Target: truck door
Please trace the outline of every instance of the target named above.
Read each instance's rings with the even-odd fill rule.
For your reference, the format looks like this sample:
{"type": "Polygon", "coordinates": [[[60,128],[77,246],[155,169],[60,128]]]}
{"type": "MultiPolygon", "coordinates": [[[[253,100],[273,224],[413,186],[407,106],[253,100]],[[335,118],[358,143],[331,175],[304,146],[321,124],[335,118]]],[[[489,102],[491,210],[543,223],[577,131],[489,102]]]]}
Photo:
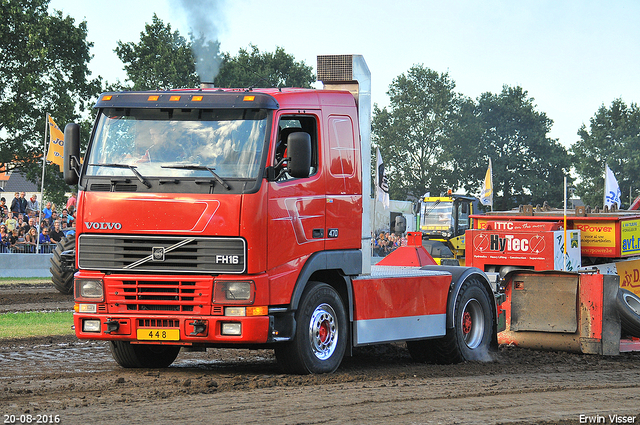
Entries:
{"type": "Polygon", "coordinates": [[[328,116],[324,144],[329,149],[325,149],[324,154],[327,172],[326,177],[327,192],[326,207],[326,225],[327,239],[325,245],[326,250],[337,249],[361,249],[362,222],[362,203],[360,173],[360,159],[359,150],[356,146],[357,138],[357,129],[351,117],[347,115],[332,114],[328,116]]]}
{"type": "Polygon", "coordinates": [[[276,166],[276,175],[280,176],[274,181],[269,181],[268,198],[267,268],[278,273],[278,287],[294,285],[301,265],[298,260],[304,259],[315,252],[324,250],[325,240],[325,215],[326,189],[324,172],[320,163],[319,134],[320,113],[289,113],[282,111],[277,120],[275,153],[272,166],[276,166]],[[286,144],[288,135],[298,131],[310,133],[312,145],[312,164],[308,178],[294,178],[285,173],[279,173],[277,164],[282,158],[286,158],[286,144]]]}

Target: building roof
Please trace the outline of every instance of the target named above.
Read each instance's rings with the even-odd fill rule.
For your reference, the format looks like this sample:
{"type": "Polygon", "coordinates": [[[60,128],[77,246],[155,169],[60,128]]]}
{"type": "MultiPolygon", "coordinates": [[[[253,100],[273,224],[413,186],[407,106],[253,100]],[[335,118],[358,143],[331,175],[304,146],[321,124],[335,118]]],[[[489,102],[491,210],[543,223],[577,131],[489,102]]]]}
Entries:
{"type": "Polygon", "coordinates": [[[17,171],[12,171],[8,173],[10,177],[4,183],[3,188],[5,192],[14,192],[18,191],[31,192],[39,192],[39,189],[36,184],[26,179],[26,175],[21,172],[17,171]]]}

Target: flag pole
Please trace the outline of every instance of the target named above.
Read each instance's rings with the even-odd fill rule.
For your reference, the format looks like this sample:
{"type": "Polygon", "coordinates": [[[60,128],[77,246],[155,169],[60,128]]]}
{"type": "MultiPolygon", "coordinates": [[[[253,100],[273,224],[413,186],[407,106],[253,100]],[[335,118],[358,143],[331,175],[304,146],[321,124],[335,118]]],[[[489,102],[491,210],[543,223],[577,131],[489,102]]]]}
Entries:
{"type": "MultiPolygon", "coordinates": [[[[46,162],[47,138],[48,134],[49,124],[49,114],[46,112],[45,121],[44,143],[43,150],[43,161],[41,183],[41,198],[40,202],[42,203],[44,199],[44,185],[46,162]]],[[[39,234],[43,230],[41,227],[42,223],[40,219],[41,215],[40,207],[36,214],[37,225],[40,230],[39,234]]],[[[40,238],[38,233],[36,248],[36,253],[40,252],[39,251],[39,240],[40,238]]]]}
{"type": "Polygon", "coordinates": [[[563,215],[564,221],[564,249],[563,270],[566,271],[567,269],[567,179],[564,175],[564,190],[563,194],[564,198],[564,211],[563,215]]]}
{"type": "Polygon", "coordinates": [[[606,162],[605,163],[605,173],[604,178],[603,197],[603,210],[606,204],[606,200],[607,182],[607,173],[606,171],[608,166],[606,162]]]}
{"type": "Polygon", "coordinates": [[[489,157],[490,178],[491,184],[491,206],[490,204],[491,212],[493,212],[494,211],[493,206],[493,201],[494,197],[493,192],[493,177],[491,157],[490,159],[489,157]]]}

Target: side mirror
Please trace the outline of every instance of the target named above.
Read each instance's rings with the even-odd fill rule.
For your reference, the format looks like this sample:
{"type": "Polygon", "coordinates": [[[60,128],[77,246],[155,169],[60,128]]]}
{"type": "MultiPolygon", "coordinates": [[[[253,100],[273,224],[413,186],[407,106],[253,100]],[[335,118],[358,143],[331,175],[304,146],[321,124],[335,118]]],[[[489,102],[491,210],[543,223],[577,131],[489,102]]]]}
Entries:
{"type": "Polygon", "coordinates": [[[63,177],[66,184],[71,185],[77,184],[79,179],[80,163],[80,128],[78,124],[74,123],[70,123],[65,126],[64,133],[63,158],[63,177]]]}
{"type": "Polygon", "coordinates": [[[295,178],[305,178],[309,176],[310,172],[312,151],[311,146],[311,138],[309,134],[304,132],[296,132],[289,135],[287,141],[287,156],[288,158],[287,171],[289,175],[295,178]]]}

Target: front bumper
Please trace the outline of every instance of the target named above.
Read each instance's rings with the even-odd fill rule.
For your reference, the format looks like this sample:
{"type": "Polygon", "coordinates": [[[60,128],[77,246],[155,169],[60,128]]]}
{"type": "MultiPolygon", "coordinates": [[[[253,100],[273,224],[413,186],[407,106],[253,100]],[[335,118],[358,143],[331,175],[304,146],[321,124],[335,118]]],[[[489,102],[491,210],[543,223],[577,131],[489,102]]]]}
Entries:
{"type": "Polygon", "coordinates": [[[262,344],[270,341],[273,328],[273,316],[238,317],[234,316],[185,316],[163,315],[138,315],[74,313],[74,322],[76,335],[79,339],[114,340],[156,344],[161,343],[182,345],[205,344],[262,344]],[[230,330],[234,334],[227,334],[230,330]]]}

